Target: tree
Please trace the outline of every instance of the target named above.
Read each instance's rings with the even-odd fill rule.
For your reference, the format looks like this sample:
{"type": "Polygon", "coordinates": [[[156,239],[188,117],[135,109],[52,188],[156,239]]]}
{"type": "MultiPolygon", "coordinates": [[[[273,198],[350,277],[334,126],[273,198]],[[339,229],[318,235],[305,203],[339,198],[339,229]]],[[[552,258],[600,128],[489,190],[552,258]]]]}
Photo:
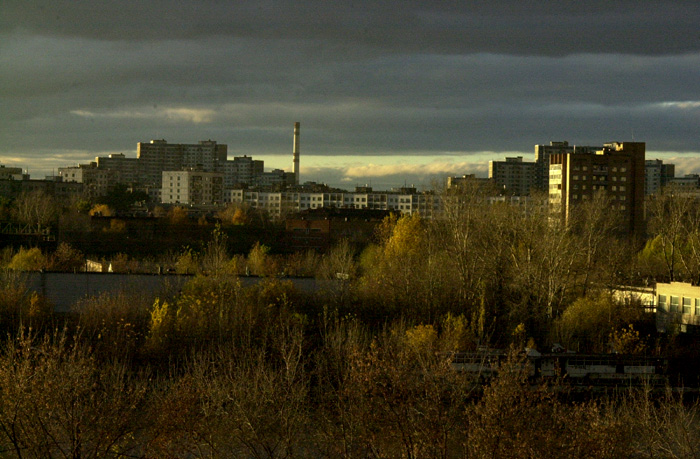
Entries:
{"type": "Polygon", "coordinates": [[[96,216],[109,217],[114,215],[114,210],[109,206],[105,204],[96,204],[90,209],[89,214],[92,216],[96,216]]]}
{"type": "Polygon", "coordinates": [[[260,243],[261,242],[256,242],[249,252],[247,260],[247,265],[251,275],[264,276],[274,275],[276,272],[276,266],[271,256],[269,255],[270,247],[260,243]]]}
{"type": "Polygon", "coordinates": [[[580,262],[578,269],[580,273],[582,296],[586,295],[593,280],[600,282],[603,278],[604,274],[609,272],[608,268],[615,265],[611,262],[622,258],[615,250],[621,246],[617,237],[623,229],[620,214],[616,207],[616,202],[604,191],[598,191],[591,199],[578,204],[572,209],[569,225],[573,234],[580,262]]]}
{"type": "Polygon", "coordinates": [[[106,205],[118,213],[128,211],[132,205],[138,202],[144,202],[148,200],[148,193],[141,191],[135,191],[131,190],[124,184],[118,184],[105,194],[105,195],[98,198],[97,203],[106,205]]]}
{"type": "Polygon", "coordinates": [[[216,214],[223,224],[236,225],[244,225],[249,223],[251,219],[250,214],[250,208],[237,203],[231,203],[223,209],[218,211],[216,214]]]}
{"type": "Polygon", "coordinates": [[[50,258],[49,268],[54,271],[61,271],[68,272],[80,270],[84,268],[85,259],[82,252],[74,248],[69,244],[62,241],[50,258]]]}
{"type": "Polygon", "coordinates": [[[228,255],[228,247],[226,234],[222,232],[221,227],[218,223],[212,233],[211,239],[208,243],[202,257],[202,264],[205,271],[212,275],[221,275],[230,273],[231,263],[231,259],[228,255]]]}
{"type": "Polygon", "coordinates": [[[690,197],[682,196],[675,188],[671,187],[663,190],[661,194],[653,197],[648,203],[650,217],[649,222],[650,233],[658,239],[659,254],[665,265],[668,280],[672,282],[678,279],[678,263],[682,248],[685,244],[686,225],[690,223],[687,218],[690,211],[696,204],[690,197]]]}
{"type": "Polygon", "coordinates": [[[0,355],[0,420],[0,441],[4,457],[95,457],[128,456],[136,451],[135,433],[139,430],[145,386],[130,377],[124,366],[116,363],[99,366],[90,354],[76,343],[70,345],[64,333],[40,340],[27,334],[20,334],[14,339],[10,339],[0,355]]]}
{"type": "Polygon", "coordinates": [[[643,309],[633,306],[627,307],[615,301],[610,294],[600,292],[597,296],[590,295],[580,298],[567,308],[555,322],[553,328],[553,341],[558,341],[567,348],[581,352],[596,352],[605,353],[609,351],[608,343],[612,333],[632,323],[644,321],[643,309]]]}
{"type": "Polygon", "coordinates": [[[45,256],[44,256],[39,248],[34,248],[26,249],[22,246],[19,251],[12,258],[8,266],[9,269],[17,271],[39,271],[47,267],[47,261],[45,256]]]}
{"type": "Polygon", "coordinates": [[[14,202],[14,216],[17,221],[28,224],[45,226],[56,222],[60,211],[60,207],[52,195],[50,195],[40,190],[29,192],[23,192],[14,202]]]}

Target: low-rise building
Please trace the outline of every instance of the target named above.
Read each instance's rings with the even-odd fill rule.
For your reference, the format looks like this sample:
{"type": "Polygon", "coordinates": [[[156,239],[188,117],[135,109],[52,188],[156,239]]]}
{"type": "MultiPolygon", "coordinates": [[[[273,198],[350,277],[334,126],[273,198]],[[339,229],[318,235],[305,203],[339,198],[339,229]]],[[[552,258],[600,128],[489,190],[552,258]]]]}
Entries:
{"type": "Polygon", "coordinates": [[[695,286],[689,283],[677,282],[672,282],[668,283],[656,283],[656,297],[657,329],[662,332],[671,330],[675,328],[678,332],[696,332],[700,331],[700,286],[695,286]]]}

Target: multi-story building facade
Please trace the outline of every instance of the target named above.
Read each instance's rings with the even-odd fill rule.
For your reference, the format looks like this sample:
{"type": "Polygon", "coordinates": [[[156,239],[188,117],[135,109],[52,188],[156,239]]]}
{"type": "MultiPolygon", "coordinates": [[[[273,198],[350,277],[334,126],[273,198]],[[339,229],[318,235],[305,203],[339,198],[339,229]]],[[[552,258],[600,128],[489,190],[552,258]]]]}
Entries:
{"type": "Polygon", "coordinates": [[[681,332],[697,332],[700,328],[700,287],[681,282],[672,282],[668,283],[656,283],[656,297],[657,329],[662,332],[675,330],[681,332]]]}
{"type": "Polygon", "coordinates": [[[664,164],[662,160],[657,159],[653,160],[645,160],[645,195],[657,194],[664,187],[675,177],[675,164],[664,164]]]}
{"type": "Polygon", "coordinates": [[[28,174],[23,174],[22,168],[18,167],[8,167],[4,165],[0,165],[0,180],[24,180],[29,178],[28,174]]]}
{"type": "Polygon", "coordinates": [[[83,184],[75,182],[64,182],[60,180],[31,180],[25,173],[25,178],[19,180],[15,179],[0,179],[0,196],[6,197],[10,199],[14,199],[25,193],[41,192],[51,196],[62,202],[70,202],[83,196],[83,184]]]}
{"type": "Polygon", "coordinates": [[[602,147],[580,146],[569,145],[568,141],[553,141],[548,145],[535,145],[535,161],[536,167],[535,176],[536,174],[535,183],[537,188],[544,192],[548,192],[549,188],[549,175],[550,157],[555,154],[564,154],[577,152],[582,153],[592,153],[602,147]]]}
{"type": "Polygon", "coordinates": [[[560,212],[565,222],[569,222],[577,204],[592,199],[596,193],[606,193],[611,199],[611,210],[618,212],[624,229],[630,232],[641,232],[644,227],[644,194],[645,144],[640,142],[616,142],[604,144],[603,148],[594,153],[588,152],[582,153],[578,152],[555,154],[550,157],[549,204],[555,212],[560,212]]]}
{"type": "Polygon", "coordinates": [[[131,186],[138,184],[139,178],[139,162],[137,158],[128,158],[122,153],[111,154],[106,157],[96,157],[95,162],[97,169],[118,171],[119,175],[120,183],[131,186]]]}
{"type": "Polygon", "coordinates": [[[196,206],[222,205],[224,201],[223,172],[208,172],[190,169],[182,171],[164,171],[162,174],[162,182],[161,199],[163,204],[180,204],[196,206]]]}
{"type": "Polygon", "coordinates": [[[280,169],[274,169],[268,172],[263,172],[252,178],[250,183],[255,186],[264,187],[274,187],[294,185],[296,178],[294,173],[290,173],[280,169]]]}
{"type": "Polygon", "coordinates": [[[265,210],[271,217],[280,218],[292,213],[323,208],[385,210],[409,214],[417,213],[426,218],[432,218],[440,214],[442,201],[440,196],[433,193],[419,193],[413,188],[403,188],[393,191],[374,192],[371,188],[362,187],[354,192],[346,192],[339,190],[311,191],[290,190],[286,191],[266,191],[242,189],[225,190],[224,201],[228,203],[243,203],[255,209],[265,210]]]}
{"type": "Polygon", "coordinates": [[[221,144],[211,140],[201,141],[197,144],[170,144],[164,140],[151,140],[150,143],[141,142],[137,143],[137,155],[140,173],[139,181],[142,185],[160,188],[162,184],[162,172],[167,171],[180,171],[187,168],[197,168],[208,172],[223,171],[224,165],[227,159],[227,145],[221,144]]]}
{"type": "Polygon", "coordinates": [[[58,172],[59,176],[63,182],[71,182],[82,183],[84,195],[89,199],[94,199],[98,197],[103,196],[110,192],[117,184],[122,182],[121,177],[121,171],[114,169],[106,169],[98,168],[96,162],[72,167],[66,167],[58,168],[58,172]]]}
{"type": "Polygon", "coordinates": [[[696,174],[687,174],[682,177],[675,177],[669,180],[668,184],[672,185],[676,189],[690,192],[696,190],[700,187],[700,175],[696,174]]]}
{"type": "Polygon", "coordinates": [[[499,191],[507,195],[518,196],[528,196],[533,189],[537,187],[537,164],[532,162],[524,162],[522,157],[508,157],[503,161],[489,161],[489,177],[494,183],[499,191]]]}
{"type": "Polygon", "coordinates": [[[456,189],[462,187],[466,187],[472,184],[476,186],[486,186],[493,182],[487,178],[476,177],[475,174],[466,174],[461,176],[453,176],[447,177],[446,184],[446,189],[456,189]]]}
{"type": "Polygon", "coordinates": [[[231,160],[224,161],[224,184],[225,188],[230,189],[243,185],[249,185],[253,183],[254,179],[264,173],[264,162],[261,160],[255,160],[251,157],[245,155],[241,157],[235,157],[231,160]]]}

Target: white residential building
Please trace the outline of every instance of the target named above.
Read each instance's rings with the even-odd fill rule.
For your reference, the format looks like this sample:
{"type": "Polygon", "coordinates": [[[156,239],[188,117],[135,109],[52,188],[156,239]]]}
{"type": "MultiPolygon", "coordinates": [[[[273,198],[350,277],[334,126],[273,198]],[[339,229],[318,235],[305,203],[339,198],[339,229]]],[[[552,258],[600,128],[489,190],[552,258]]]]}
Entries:
{"type": "Polygon", "coordinates": [[[207,172],[196,170],[185,170],[183,171],[166,171],[162,172],[162,178],[161,199],[163,204],[206,205],[221,205],[224,201],[223,176],[223,172],[207,172]]]}
{"type": "Polygon", "coordinates": [[[359,192],[326,191],[322,192],[300,191],[263,191],[239,189],[225,190],[224,195],[224,203],[244,203],[252,208],[266,211],[271,217],[279,218],[289,213],[311,209],[328,208],[343,208],[366,209],[391,210],[406,214],[418,213],[427,218],[431,218],[440,212],[441,204],[440,197],[431,193],[418,193],[412,189],[403,189],[404,193],[394,191],[374,192],[369,189],[363,189],[359,192]]]}

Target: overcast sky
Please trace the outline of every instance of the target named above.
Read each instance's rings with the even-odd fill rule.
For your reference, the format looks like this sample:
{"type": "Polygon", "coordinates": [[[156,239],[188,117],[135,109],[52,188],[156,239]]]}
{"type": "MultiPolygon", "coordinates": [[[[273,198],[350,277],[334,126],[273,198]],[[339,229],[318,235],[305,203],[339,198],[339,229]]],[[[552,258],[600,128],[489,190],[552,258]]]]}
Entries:
{"type": "Polygon", "coordinates": [[[518,155],[533,161],[534,145],[563,140],[579,145],[597,145],[611,141],[646,141],[648,158],[660,157],[677,164],[677,174],[700,172],[700,1],[461,1],[330,1],[46,0],[0,0],[0,164],[27,167],[33,178],[42,178],[56,167],[88,162],[95,157],[120,152],[135,157],[137,142],[163,138],[172,143],[191,143],[211,139],[228,145],[229,157],[251,155],[273,167],[291,170],[293,122],[301,122],[301,179],[319,181],[346,188],[370,182],[377,190],[407,184],[427,187],[435,178],[469,173],[486,174],[488,160],[518,155]]]}

